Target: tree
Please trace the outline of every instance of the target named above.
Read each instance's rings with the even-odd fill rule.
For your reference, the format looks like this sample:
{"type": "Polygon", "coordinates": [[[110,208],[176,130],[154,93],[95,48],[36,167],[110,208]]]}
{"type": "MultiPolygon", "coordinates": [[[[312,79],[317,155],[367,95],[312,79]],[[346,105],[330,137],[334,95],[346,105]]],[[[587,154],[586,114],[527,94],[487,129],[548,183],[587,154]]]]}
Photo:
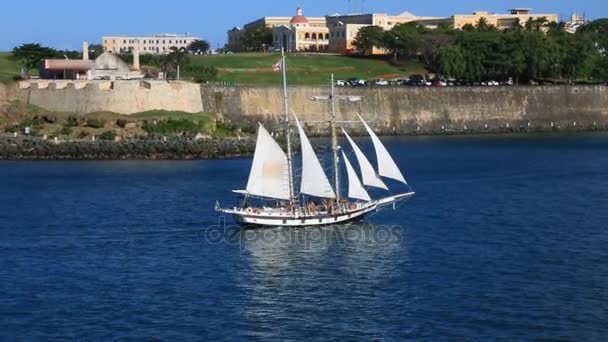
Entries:
{"type": "Polygon", "coordinates": [[[440,48],[438,60],[439,60],[439,68],[441,73],[448,78],[462,78],[465,74],[466,68],[467,62],[466,64],[465,54],[461,47],[457,46],[446,46],[441,48],[440,48]]]}
{"type": "Polygon", "coordinates": [[[271,28],[264,26],[260,26],[256,27],[252,27],[245,29],[243,34],[242,41],[243,45],[247,51],[265,51],[273,42],[273,33],[271,28]]]}
{"type": "Polygon", "coordinates": [[[393,52],[396,56],[397,54],[412,58],[417,56],[418,40],[419,33],[417,24],[412,22],[413,23],[407,23],[395,25],[390,31],[386,32],[384,46],[393,52]]]}
{"type": "Polygon", "coordinates": [[[603,19],[599,19],[586,24],[577,30],[576,36],[589,36],[593,42],[595,48],[600,55],[608,55],[608,17],[603,19]]]}
{"type": "Polygon", "coordinates": [[[525,25],[525,29],[528,31],[540,32],[541,31],[548,26],[549,22],[546,17],[543,17],[534,19],[533,18],[529,18],[525,25]]]}
{"type": "Polygon", "coordinates": [[[481,17],[476,25],[477,31],[487,31],[492,29],[493,27],[494,26],[489,25],[486,18],[485,17],[481,17]]]}
{"type": "Polygon", "coordinates": [[[195,54],[203,54],[209,50],[210,46],[209,42],[205,40],[196,40],[189,44],[187,48],[188,52],[195,54]]]}
{"type": "Polygon", "coordinates": [[[417,48],[417,52],[422,62],[431,70],[435,71],[440,69],[439,62],[440,51],[442,47],[447,47],[452,46],[455,37],[452,30],[444,30],[444,32],[437,30],[431,30],[425,29],[418,35],[416,44],[417,48]]]}
{"type": "Polygon", "coordinates": [[[172,70],[173,64],[169,55],[159,55],[161,56],[157,56],[149,61],[151,65],[158,67],[161,72],[163,73],[163,77],[166,79],[169,71],[172,70]]]}
{"type": "Polygon", "coordinates": [[[174,66],[177,72],[177,77],[176,75],[177,80],[180,80],[180,66],[185,64],[189,62],[189,57],[187,49],[183,48],[171,47],[170,52],[167,56],[170,64],[174,66]]]}
{"type": "Polygon", "coordinates": [[[368,54],[372,52],[374,47],[379,48],[383,47],[385,40],[384,41],[385,34],[385,30],[378,26],[367,26],[360,29],[353,43],[354,46],[358,49],[364,54],[368,54]]]}
{"type": "Polygon", "coordinates": [[[195,77],[195,81],[198,83],[205,83],[216,80],[218,75],[218,69],[212,66],[203,66],[198,73],[199,74],[195,77]]]}
{"type": "Polygon", "coordinates": [[[95,59],[105,52],[103,45],[99,44],[93,44],[89,45],[89,55],[91,59],[95,59]]]}
{"type": "Polygon", "coordinates": [[[31,43],[29,44],[24,44],[18,47],[15,47],[12,51],[11,59],[15,60],[21,64],[24,70],[26,75],[28,76],[31,69],[37,68],[42,60],[46,58],[50,58],[54,57],[58,54],[54,49],[42,46],[41,44],[35,43],[36,44],[31,43]]]}

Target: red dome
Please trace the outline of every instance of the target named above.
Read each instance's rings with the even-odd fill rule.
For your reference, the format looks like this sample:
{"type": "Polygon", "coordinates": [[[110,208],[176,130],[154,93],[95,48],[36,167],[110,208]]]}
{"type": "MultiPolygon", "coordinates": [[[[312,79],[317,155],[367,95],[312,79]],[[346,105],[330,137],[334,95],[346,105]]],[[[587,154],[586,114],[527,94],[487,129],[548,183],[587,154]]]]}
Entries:
{"type": "Polygon", "coordinates": [[[291,20],[290,23],[294,24],[295,23],[309,23],[308,19],[304,16],[296,15],[298,16],[294,16],[291,20]]]}
{"type": "Polygon", "coordinates": [[[308,19],[303,15],[303,12],[301,7],[299,7],[298,6],[296,15],[293,17],[292,18],[290,22],[292,24],[302,24],[309,23],[308,19]]]}

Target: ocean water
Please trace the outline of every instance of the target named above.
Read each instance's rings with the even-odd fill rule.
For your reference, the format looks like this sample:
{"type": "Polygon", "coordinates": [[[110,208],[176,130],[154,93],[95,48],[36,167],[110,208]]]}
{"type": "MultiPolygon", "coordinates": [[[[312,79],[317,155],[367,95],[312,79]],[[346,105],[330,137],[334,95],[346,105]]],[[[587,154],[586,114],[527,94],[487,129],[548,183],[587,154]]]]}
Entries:
{"type": "MultiPolygon", "coordinates": [[[[291,229],[241,230],[211,211],[216,200],[228,205],[233,203],[230,191],[245,186],[250,160],[77,162],[0,162],[0,339],[5,340],[77,339],[82,340],[314,340],[340,341],[359,340],[449,340],[555,340],[604,341],[608,339],[608,134],[561,135],[401,138],[385,140],[417,195],[397,208],[372,215],[364,222],[353,225],[295,230],[291,229]]],[[[361,139],[365,151],[372,151],[369,143],[361,139]]]]}

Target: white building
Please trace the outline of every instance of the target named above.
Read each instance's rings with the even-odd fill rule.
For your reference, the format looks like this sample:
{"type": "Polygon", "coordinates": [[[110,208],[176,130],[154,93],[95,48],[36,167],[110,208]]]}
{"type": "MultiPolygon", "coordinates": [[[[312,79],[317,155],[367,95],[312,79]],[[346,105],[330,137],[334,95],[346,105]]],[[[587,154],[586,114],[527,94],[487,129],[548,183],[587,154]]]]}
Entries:
{"type": "Polygon", "coordinates": [[[106,36],[102,37],[102,41],[105,52],[120,53],[137,50],[142,54],[164,54],[169,53],[172,47],[185,48],[191,43],[201,39],[190,35],[190,34],[181,35],[175,34],[156,34],[158,35],[146,36],[106,36]]]}

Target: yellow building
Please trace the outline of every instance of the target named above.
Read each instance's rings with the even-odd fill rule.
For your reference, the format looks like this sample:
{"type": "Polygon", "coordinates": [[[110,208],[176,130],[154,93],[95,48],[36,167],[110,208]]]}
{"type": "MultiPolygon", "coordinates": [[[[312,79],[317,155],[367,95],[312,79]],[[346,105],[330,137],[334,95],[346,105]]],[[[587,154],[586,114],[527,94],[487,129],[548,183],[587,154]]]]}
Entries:
{"type": "MultiPolygon", "coordinates": [[[[445,18],[433,17],[420,17],[408,12],[405,12],[398,15],[377,14],[336,15],[327,17],[327,25],[329,30],[330,36],[328,51],[334,53],[348,53],[357,49],[353,44],[360,29],[369,26],[379,26],[386,30],[392,29],[395,25],[412,22],[418,22],[424,20],[441,20],[445,18]]],[[[374,48],[371,54],[383,54],[387,52],[385,49],[374,48]]]]}
{"type": "Polygon", "coordinates": [[[434,20],[420,20],[419,23],[433,29],[442,23],[450,25],[456,29],[461,29],[467,25],[477,26],[481,19],[485,20],[487,24],[502,30],[512,27],[516,22],[523,26],[530,19],[535,20],[544,18],[549,22],[558,22],[559,18],[558,14],[532,14],[530,8],[515,8],[504,14],[496,14],[485,11],[477,11],[470,14],[458,14],[449,18],[434,20]]]}
{"type": "Polygon", "coordinates": [[[321,26],[312,24],[308,18],[304,16],[302,8],[298,7],[295,16],[291,18],[288,25],[282,25],[273,28],[273,44],[275,48],[283,49],[286,51],[327,51],[329,43],[329,30],[326,25],[321,26]]]}
{"type": "MultiPolygon", "coordinates": [[[[283,16],[268,16],[256,20],[246,24],[242,27],[235,27],[228,31],[228,48],[234,51],[243,51],[242,38],[245,30],[261,27],[275,28],[285,26],[290,28],[293,17],[283,16]]],[[[326,28],[326,17],[306,17],[308,22],[307,25],[308,28],[326,28]]]]}
{"type": "MultiPolygon", "coordinates": [[[[436,28],[440,25],[449,25],[456,29],[462,29],[466,24],[477,25],[482,18],[488,24],[504,30],[516,23],[523,25],[530,19],[546,18],[547,22],[557,22],[560,18],[555,14],[532,14],[529,8],[515,8],[504,14],[495,14],[484,11],[478,11],[471,14],[458,14],[448,18],[444,17],[417,16],[409,12],[393,15],[379,13],[369,14],[335,15],[324,17],[304,17],[300,7],[298,11],[294,17],[265,17],[245,25],[244,29],[236,28],[228,31],[229,41],[229,46],[236,51],[241,50],[240,40],[245,29],[262,25],[273,28],[273,44],[275,48],[283,47],[291,51],[325,51],[342,54],[353,52],[357,49],[353,44],[361,28],[374,25],[390,31],[397,24],[413,22],[423,25],[429,28],[436,28]]],[[[374,48],[371,54],[386,54],[386,50],[374,48]]]]}

